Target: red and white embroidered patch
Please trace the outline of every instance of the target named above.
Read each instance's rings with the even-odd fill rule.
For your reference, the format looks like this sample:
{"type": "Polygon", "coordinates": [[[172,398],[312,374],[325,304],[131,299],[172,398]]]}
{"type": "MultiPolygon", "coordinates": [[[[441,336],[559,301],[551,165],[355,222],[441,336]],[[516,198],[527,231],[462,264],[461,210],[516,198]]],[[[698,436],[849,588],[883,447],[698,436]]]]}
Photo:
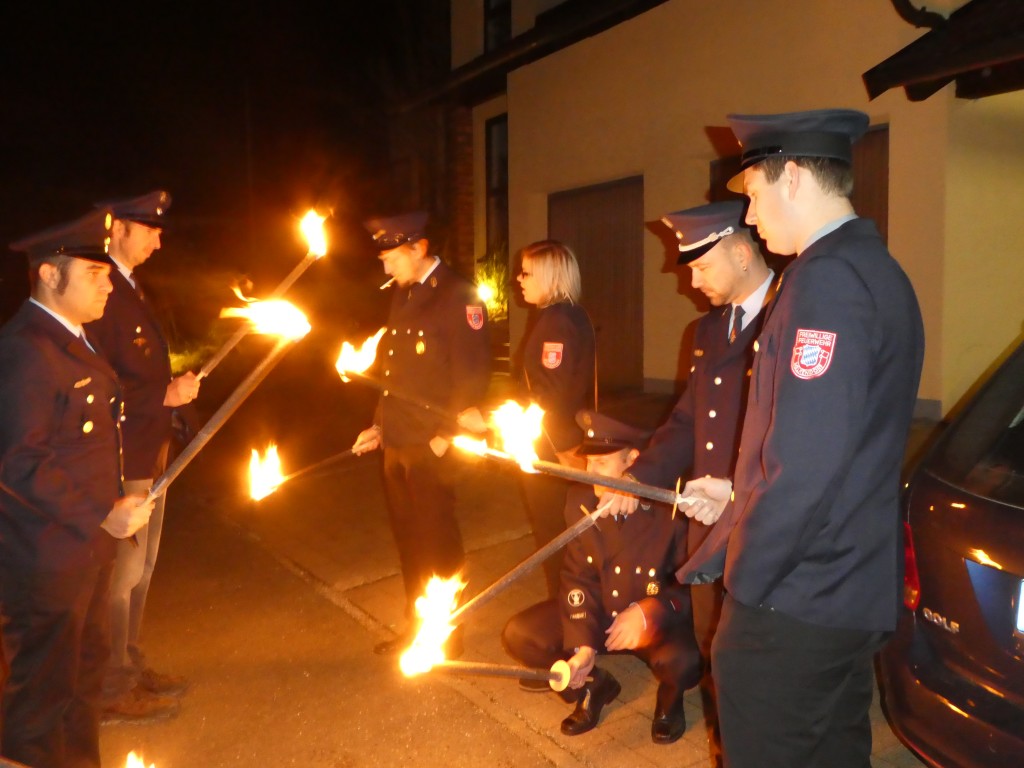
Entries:
{"type": "Polygon", "coordinates": [[[541,359],[543,366],[549,369],[556,369],[561,365],[564,345],[558,342],[544,342],[543,345],[541,359]]]}
{"type": "Polygon", "coordinates": [[[480,330],[484,324],[484,312],[482,306],[474,306],[466,305],[466,318],[470,327],[475,330],[480,330]]]}
{"type": "Polygon", "coordinates": [[[791,372],[800,379],[810,379],[822,376],[827,371],[834,356],[837,334],[831,332],[816,330],[798,329],[791,359],[791,372]]]}

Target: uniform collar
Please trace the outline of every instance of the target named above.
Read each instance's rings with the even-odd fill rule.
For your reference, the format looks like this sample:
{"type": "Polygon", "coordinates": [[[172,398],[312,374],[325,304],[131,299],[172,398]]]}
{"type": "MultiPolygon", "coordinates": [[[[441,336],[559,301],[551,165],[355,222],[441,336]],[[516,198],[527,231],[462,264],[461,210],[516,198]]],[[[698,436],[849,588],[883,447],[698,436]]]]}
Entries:
{"type": "Polygon", "coordinates": [[[850,213],[828,223],[811,235],[801,251],[801,254],[808,249],[812,244],[831,233],[850,221],[859,218],[856,213],[850,213]]]}
{"type": "Polygon", "coordinates": [[[76,326],[60,314],[39,302],[34,298],[30,297],[29,301],[51,316],[59,322],[71,333],[75,336],[80,337],[84,334],[82,326],[76,326]]]}
{"type": "Polygon", "coordinates": [[[433,263],[431,266],[417,282],[421,284],[425,284],[427,280],[430,276],[437,268],[440,263],[439,257],[435,256],[433,258],[433,263]]]}
{"type": "Polygon", "coordinates": [[[759,313],[765,302],[765,298],[775,278],[775,274],[773,270],[769,269],[768,276],[761,285],[742,302],[738,305],[744,309],[743,320],[743,326],[748,325],[753,319],[759,313]]]}

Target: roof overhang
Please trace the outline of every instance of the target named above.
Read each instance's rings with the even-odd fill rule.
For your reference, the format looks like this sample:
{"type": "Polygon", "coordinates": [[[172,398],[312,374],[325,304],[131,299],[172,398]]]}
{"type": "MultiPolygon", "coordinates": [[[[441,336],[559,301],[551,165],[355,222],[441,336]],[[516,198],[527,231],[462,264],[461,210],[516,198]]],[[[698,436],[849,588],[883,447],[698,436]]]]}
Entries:
{"type": "Polygon", "coordinates": [[[861,75],[870,98],[873,99],[891,88],[903,87],[909,101],[923,101],[951,82],[956,82],[956,97],[973,99],[1024,89],[1024,4],[1019,0],[970,0],[933,29],[914,42],[861,75]]]}

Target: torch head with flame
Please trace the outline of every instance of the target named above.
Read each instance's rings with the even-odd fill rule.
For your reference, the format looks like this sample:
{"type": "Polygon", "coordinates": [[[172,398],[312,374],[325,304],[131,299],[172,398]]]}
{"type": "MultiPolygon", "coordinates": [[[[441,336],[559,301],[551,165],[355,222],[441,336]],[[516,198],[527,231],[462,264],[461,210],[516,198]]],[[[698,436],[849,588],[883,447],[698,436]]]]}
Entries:
{"type": "Polygon", "coordinates": [[[324,256],[327,251],[326,236],[323,225],[326,218],[319,215],[316,210],[310,209],[300,222],[299,227],[308,244],[308,254],[318,259],[324,256]]]}
{"type": "Polygon", "coordinates": [[[239,308],[229,307],[221,311],[220,317],[239,317],[248,321],[255,333],[279,336],[283,338],[295,340],[302,338],[311,330],[311,326],[303,313],[290,303],[283,300],[272,300],[266,301],[248,300],[247,306],[239,308]]]}
{"type": "MultiPolygon", "coordinates": [[[[125,768],[146,768],[146,764],[141,758],[137,756],[135,752],[131,751],[128,755],[126,762],[125,768]]],[[[155,764],[150,764],[148,768],[155,768],[155,764]]]]}
{"type": "Polygon", "coordinates": [[[504,450],[514,458],[525,472],[536,472],[532,464],[538,460],[534,445],[535,441],[541,436],[544,411],[536,403],[532,403],[524,410],[516,401],[508,400],[493,412],[491,418],[501,438],[504,450]]]}
{"type": "Polygon", "coordinates": [[[252,449],[249,471],[250,496],[253,500],[258,501],[272,494],[285,480],[276,444],[270,444],[262,458],[256,449],[252,449]]]}
{"type": "Polygon", "coordinates": [[[451,615],[456,608],[461,594],[466,585],[459,573],[447,580],[434,575],[427,584],[424,595],[417,598],[415,606],[417,615],[420,619],[420,627],[411,645],[400,657],[400,667],[403,673],[409,677],[427,672],[436,664],[445,660],[444,645],[454,628],[450,621],[451,615]]]}
{"type": "Polygon", "coordinates": [[[343,342],[340,352],[335,365],[337,371],[342,380],[347,383],[351,380],[346,374],[360,374],[366,371],[376,358],[378,344],[386,329],[382,327],[376,334],[368,338],[358,350],[348,341],[343,342]]]}

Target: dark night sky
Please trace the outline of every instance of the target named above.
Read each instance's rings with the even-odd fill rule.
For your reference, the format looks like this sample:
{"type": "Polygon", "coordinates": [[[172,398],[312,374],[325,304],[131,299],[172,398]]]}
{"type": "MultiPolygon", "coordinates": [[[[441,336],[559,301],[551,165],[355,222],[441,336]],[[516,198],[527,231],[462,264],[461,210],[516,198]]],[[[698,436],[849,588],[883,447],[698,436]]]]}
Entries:
{"type": "MultiPolygon", "coordinates": [[[[206,264],[230,270],[282,272],[270,254],[293,239],[292,221],[311,205],[334,209],[334,225],[348,238],[347,227],[387,201],[385,132],[387,107],[443,71],[447,48],[447,3],[434,0],[342,0],[288,4],[224,3],[10,3],[0,12],[3,56],[0,86],[0,238],[4,244],[28,232],[82,214],[94,201],[164,188],[171,190],[176,227],[163,251],[186,250],[206,264]]],[[[8,252],[0,286],[4,299],[0,320],[24,294],[22,261],[8,252]]],[[[168,259],[165,252],[151,264],[155,274],[168,259]]]]}

